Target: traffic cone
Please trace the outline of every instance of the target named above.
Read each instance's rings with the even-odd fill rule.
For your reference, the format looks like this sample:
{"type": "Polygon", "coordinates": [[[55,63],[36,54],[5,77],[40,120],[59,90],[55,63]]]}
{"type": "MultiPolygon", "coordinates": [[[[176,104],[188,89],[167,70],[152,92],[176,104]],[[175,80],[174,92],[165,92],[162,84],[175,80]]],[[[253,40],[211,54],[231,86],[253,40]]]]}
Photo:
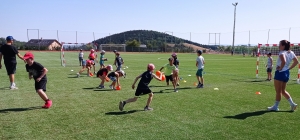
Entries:
{"type": "Polygon", "coordinates": [[[258,95],[261,94],[259,91],[255,93],[258,95]]]}

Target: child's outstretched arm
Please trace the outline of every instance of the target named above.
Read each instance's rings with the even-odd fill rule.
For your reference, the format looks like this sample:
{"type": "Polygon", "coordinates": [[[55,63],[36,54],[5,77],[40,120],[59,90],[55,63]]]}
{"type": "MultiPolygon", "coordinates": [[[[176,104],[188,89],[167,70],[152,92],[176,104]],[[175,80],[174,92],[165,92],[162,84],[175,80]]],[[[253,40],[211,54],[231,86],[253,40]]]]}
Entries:
{"type": "Polygon", "coordinates": [[[163,70],[164,68],[165,67],[161,67],[159,71],[163,70]]]}
{"type": "Polygon", "coordinates": [[[152,75],[155,79],[156,79],[160,81],[162,81],[162,79],[163,71],[160,75],[160,77],[156,76],[153,72],[152,75]]]}
{"type": "Polygon", "coordinates": [[[135,87],[135,85],[138,79],[142,77],[142,74],[138,76],[135,78],[133,85],[132,83],[132,89],[136,88],[135,87]]]}

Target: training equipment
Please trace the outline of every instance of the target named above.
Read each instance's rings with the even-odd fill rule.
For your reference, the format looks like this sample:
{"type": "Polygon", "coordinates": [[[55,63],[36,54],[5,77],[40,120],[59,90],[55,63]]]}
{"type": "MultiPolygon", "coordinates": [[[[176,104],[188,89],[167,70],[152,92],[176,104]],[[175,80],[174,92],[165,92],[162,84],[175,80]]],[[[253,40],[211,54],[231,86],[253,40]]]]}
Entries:
{"type": "Polygon", "coordinates": [[[186,83],[188,81],[185,80],[182,82],[186,83]]]}
{"type": "Polygon", "coordinates": [[[218,88],[214,88],[214,90],[220,90],[218,88]]]}
{"type": "Polygon", "coordinates": [[[259,91],[255,93],[258,95],[261,94],[259,91]]]}
{"type": "Polygon", "coordinates": [[[91,77],[94,76],[93,73],[89,73],[89,74],[91,77]]]}
{"type": "Polygon", "coordinates": [[[187,75],[190,76],[192,75],[187,75]]]}
{"type": "Polygon", "coordinates": [[[106,82],[109,82],[110,80],[107,76],[105,79],[106,82]]]}
{"type": "Polygon", "coordinates": [[[165,79],[165,75],[163,73],[162,78],[161,80],[164,81],[165,79]]]}
{"type": "Polygon", "coordinates": [[[71,71],[73,71],[72,69],[71,71]]]}
{"type": "Polygon", "coordinates": [[[156,76],[160,77],[161,73],[160,71],[156,71],[156,76]]]}
{"type": "MultiPolygon", "coordinates": [[[[274,77],[274,73],[276,70],[276,62],[278,57],[279,51],[279,44],[258,44],[257,48],[254,48],[253,53],[253,57],[255,53],[257,58],[256,69],[256,78],[267,78],[266,66],[268,61],[268,59],[267,54],[270,53],[272,54],[273,62],[273,67],[272,74],[273,72],[272,78],[274,77]]],[[[300,65],[299,63],[298,68],[296,67],[291,70],[290,71],[290,79],[292,80],[296,80],[299,85],[300,83],[300,65]]],[[[300,43],[293,43],[289,45],[291,45],[291,49],[295,54],[296,56],[300,56],[300,43]]]]}
{"type": "Polygon", "coordinates": [[[119,85],[118,87],[117,85],[115,89],[117,90],[121,90],[121,86],[119,85]]]}

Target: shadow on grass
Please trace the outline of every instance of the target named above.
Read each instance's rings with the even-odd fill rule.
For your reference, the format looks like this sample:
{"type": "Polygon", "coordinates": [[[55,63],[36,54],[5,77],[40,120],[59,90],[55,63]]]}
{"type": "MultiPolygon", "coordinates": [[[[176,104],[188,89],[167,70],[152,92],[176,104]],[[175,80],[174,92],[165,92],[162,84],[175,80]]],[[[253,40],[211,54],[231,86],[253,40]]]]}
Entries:
{"type": "Polygon", "coordinates": [[[22,108],[14,108],[4,109],[0,110],[0,113],[3,113],[16,112],[26,111],[38,109],[44,109],[40,106],[36,106],[36,107],[22,108]]]}
{"type": "Polygon", "coordinates": [[[174,92],[169,92],[171,91],[165,92],[167,91],[163,91],[161,92],[153,92],[153,94],[158,94],[171,93],[176,93],[174,92]]]}
{"type": "Polygon", "coordinates": [[[79,78],[76,76],[72,76],[74,77],[67,77],[70,78],[79,78]]]}
{"type": "Polygon", "coordinates": [[[162,86],[151,85],[151,86],[148,87],[165,87],[167,86],[162,86]]]}
{"type": "MultiPolygon", "coordinates": [[[[196,88],[194,87],[185,87],[179,88],[177,87],[178,90],[189,89],[196,88]]],[[[175,90],[172,88],[168,89],[164,89],[167,90],[175,90]]]]}
{"type": "Polygon", "coordinates": [[[0,88],[0,90],[10,90],[10,88],[8,87],[4,87],[0,88]]]}
{"type": "Polygon", "coordinates": [[[93,91],[115,91],[117,90],[107,89],[96,89],[93,91]]]}
{"type": "Polygon", "coordinates": [[[232,119],[236,119],[243,120],[249,117],[264,115],[266,113],[272,113],[283,112],[292,113],[292,111],[274,111],[260,110],[262,111],[247,112],[235,115],[236,116],[226,116],[222,118],[232,119]]]}
{"type": "Polygon", "coordinates": [[[230,80],[241,82],[247,82],[251,83],[264,82],[271,82],[269,81],[264,80],[262,79],[232,79],[230,80]]]}
{"type": "Polygon", "coordinates": [[[143,110],[131,110],[130,111],[126,111],[112,112],[108,112],[104,114],[106,115],[123,115],[130,114],[141,111],[145,111],[143,110]]]}

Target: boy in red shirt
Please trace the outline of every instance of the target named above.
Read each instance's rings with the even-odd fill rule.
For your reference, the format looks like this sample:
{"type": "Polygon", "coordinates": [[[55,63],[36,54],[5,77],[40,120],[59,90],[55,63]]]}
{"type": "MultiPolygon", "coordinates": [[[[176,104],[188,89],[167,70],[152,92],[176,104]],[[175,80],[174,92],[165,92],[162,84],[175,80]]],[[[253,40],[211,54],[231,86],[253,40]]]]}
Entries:
{"type": "Polygon", "coordinates": [[[87,69],[87,76],[91,76],[90,75],[91,72],[90,72],[92,65],[92,61],[90,60],[85,60],[87,61],[82,61],[82,69],[77,73],[77,77],[79,78],[81,73],[86,69],[87,69]]]}
{"type": "Polygon", "coordinates": [[[107,75],[108,77],[108,72],[113,70],[113,67],[110,65],[109,65],[104,68],[100,69],[97,73],[97,78],[98,76],[101,80],[101,82],[98,88],[100,89],[104,88],[104,81],[108,78],[107,75]]]}

